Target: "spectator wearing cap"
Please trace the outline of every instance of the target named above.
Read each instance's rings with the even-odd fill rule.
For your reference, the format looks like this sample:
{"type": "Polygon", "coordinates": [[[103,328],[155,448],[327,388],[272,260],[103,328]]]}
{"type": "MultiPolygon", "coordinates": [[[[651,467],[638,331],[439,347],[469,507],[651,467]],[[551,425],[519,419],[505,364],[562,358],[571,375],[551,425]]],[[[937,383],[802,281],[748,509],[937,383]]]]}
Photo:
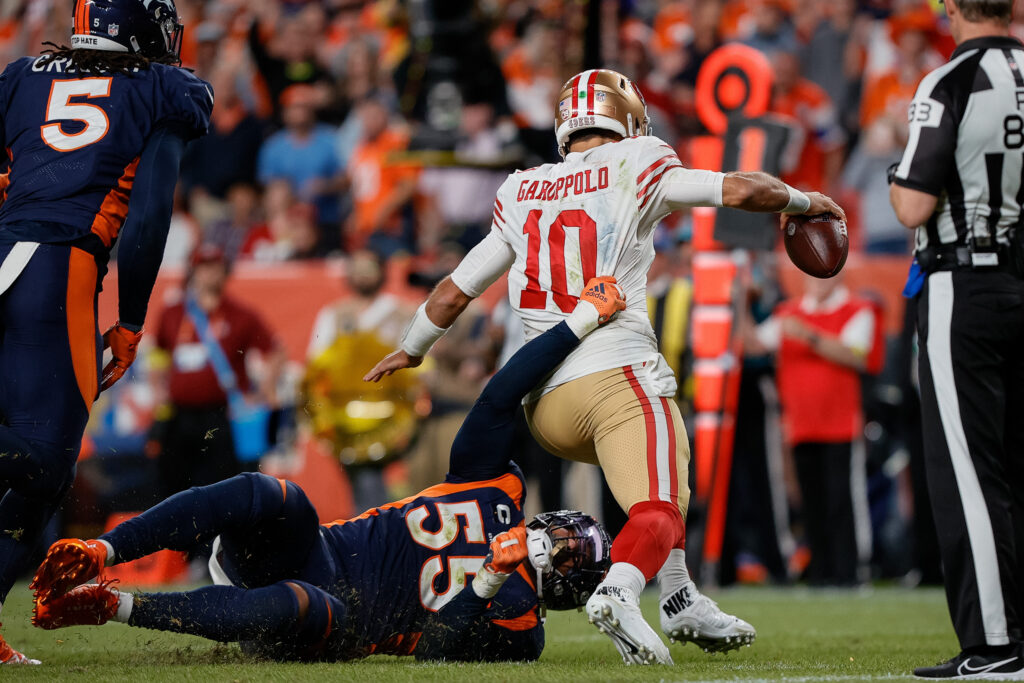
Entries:
{"type": "Polygon", "coordinates": [[[315,206],[320,224],[327,230],[339,224],[341,219],[339,193],[347,186],[336,149],[336,129],[332,126],[316,122],[315,114],[317,95],[309,85],[293,85],[283,92],[281,97],[283,128],[265,141],[259,155],[258,170],[259,180],[265,184],[285,179],[296,197],[315,206]]]}
{"type": "Polygon", "coordinates": [[[344,242],[350,250],[368,246],[386,256],[399,251],[414,251],[415,240],[408,218],[402,214],[414,197],[418,173],[415,166],[401,159],[408,146],[408,134],[404,128],[391,123],[389,110],[385,101],[377,95],[366,99],[358,106],[361,134],[360,141],[353,152],[347,171],[353,203],[353,211],[344,227],[344,242]]]}
{"type": "Polygon", "coordinates": [[[188,276],[183,300],[171,304],[162,312],[157,326],[156,347],[167,355],[166,371],[153,373],[158,392],[166,398],[165,418],[154,427],[154,440],[159,447],[158,471],[162,495],[168,496],[192,486],[211,484],[239,473],[242,468],[235,455],[233,439],[227,413],[228,398],[214,369],[210,351],[197,331],[202,324],[188,308],[196,305],[206,319],[211,336],[216,339],[231,368],[237,388],[249,399],[275,406],[276,386],[286,359],[283,348],[258,314],[225,294],[229,273],[228,263],[221,248],[204,244],[196,250],[188,276]],[[255,352],[261,356],[263,371],[257,386],[249,377],[247,366],[255,352]]]}

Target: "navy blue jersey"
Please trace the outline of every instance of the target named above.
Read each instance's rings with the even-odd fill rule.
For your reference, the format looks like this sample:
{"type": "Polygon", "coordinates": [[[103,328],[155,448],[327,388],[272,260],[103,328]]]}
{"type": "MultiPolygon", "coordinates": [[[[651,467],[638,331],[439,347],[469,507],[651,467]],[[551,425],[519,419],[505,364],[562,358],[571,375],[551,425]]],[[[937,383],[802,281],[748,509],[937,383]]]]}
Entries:
{"type": "MultiPolygon", "coordinates": [[[[517,466],[506,474],[487,481],[461,482],[453,477],[414,496],[372,509],[351,520],[337,522],[324,526],[324,534],[337,566],[340,584],[331,591],[346,603],[352,624],[356,625],[354,648],[361,654],[412,654],[429,618],[464,590],[473,590],[469,585],[488,554],[490,540],[496,535],[524,522],[522,507],[525,490],[523,477],[517,466]]],[[[498,625],[518,632],[538,625],[536,589],[525,569],[509,578],[490,604],[486,617],[498,625]]]]}
{"type": "Polygon", "coordinates": [[[78,74],[68,60],[26,57],[9,64],[0,77],[0,136],[10,159],[9,183],[0,213],[0,239],[33,241],[46,243],[71,242],[95,234],[109,250],[124,223],[136,167],[145,144],[153,130],[167,125],[187,140],[206,133],[214,104],[211,86],[184,69],[156,63],[130,74],[78,74]]]}

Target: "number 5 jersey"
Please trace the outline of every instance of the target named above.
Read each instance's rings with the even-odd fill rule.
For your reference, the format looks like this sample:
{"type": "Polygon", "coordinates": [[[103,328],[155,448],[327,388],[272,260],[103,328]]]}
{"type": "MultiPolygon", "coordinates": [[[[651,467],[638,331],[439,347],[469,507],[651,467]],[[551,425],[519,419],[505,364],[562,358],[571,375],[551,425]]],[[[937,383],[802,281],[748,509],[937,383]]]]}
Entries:
{"type": "Polygon", "coordinates": [[[123,223],[139,157],[152,130],[162,126],[174,127],[187,140],[206,133],[213,106],[213,94],[209,85],[186,70],[158,63],[132,73],[80,74],[66,60],[43,57],[26,57],[11,63],[0,76],[0,133],[10,161],[9,179],[0,213],[0,240],[74,244],[100,256],[110,249],[123,223]]]}
{"type": "Polygon", "coordinates": [[[451,279],[466,294],[477,297],[498,274],[494,271],[509,269],[508,286],[510,303],[524,323],[527,342],[558,323],[571,313],[586,282],[594,276],[614,275],[625,294],[627,308],[616,319],[589,335],[549,377],[526,400],[531,401],[562,384],[586,375],[626,365],[646,364],[648,379],[660,395],[673,396],[677,384],[671,369],[657,351],[657,341],[646,311],[647,273],[654,259],[653,233],[656,226],[669,212],[689,206],[721,206],[723,174],[684,168],[672,147],[654,136],[638,136],[567,154],[563,162],[512,173],[498,191],[490,235],[466,257],[451,279]]]}

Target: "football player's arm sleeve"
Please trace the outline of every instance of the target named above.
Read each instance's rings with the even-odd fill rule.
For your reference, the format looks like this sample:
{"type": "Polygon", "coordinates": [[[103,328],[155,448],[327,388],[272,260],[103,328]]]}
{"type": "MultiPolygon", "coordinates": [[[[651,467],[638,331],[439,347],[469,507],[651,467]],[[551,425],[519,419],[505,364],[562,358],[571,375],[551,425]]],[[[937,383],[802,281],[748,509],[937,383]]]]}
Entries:
{"type": "Polygon", "coordinates": [[[515,251],[500,235],[500,231],[493,230],[467,254],[450,276],[452,281],[463,293],[472,298],[478,297],[495,281],[510,268],[515,259],[515,251]]]}
{"type": "Polygon", "coordinates": [[[427,623],[415,651],[416,658],[420,660],[477,661],[533,661],[539,658],[544,646],[544,630],[539,621],[534,626],[521,630],[514,630],[494,623],[488,609],[491,600],[477,596],[468,586],[441,609],[427,623]]]}
{"type": "Polygon", "coordinates": [[[659,189],[665,207],[672,211],[695,206],[716,207],[723,207],[723,184],[726,174],[698,169],[671,168],[659,181],[659,189]]]}
{"type": "Polygon", "coordinates": [[[161,127],[152,133],[141,155],[130,197],[127,218],[121,233],[117,259],[118,271],[119,320],[120,324],[141,328],[145,320],[150,297],[162,259],[172,214],[174,191],[185,146],[185,140],[181,133],[169,127],[161,127]]]}
{"type": "Polygon", "coordinates": [[[517,351],[501,370],[491,378],[464,421],[452,445],[448,478],[466,481],[482,481],[494,478],[508,472],[512,455],[511,445],[516,413],[523,397],[556,368],[578,344],[579,340],[564,320],[517,351]]]}

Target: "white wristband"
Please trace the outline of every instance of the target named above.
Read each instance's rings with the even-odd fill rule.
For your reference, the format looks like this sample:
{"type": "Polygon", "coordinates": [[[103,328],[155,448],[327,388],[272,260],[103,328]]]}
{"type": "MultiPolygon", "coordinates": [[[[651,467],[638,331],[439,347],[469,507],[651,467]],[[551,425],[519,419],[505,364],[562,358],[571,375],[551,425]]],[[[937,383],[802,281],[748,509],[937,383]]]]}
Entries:
{"type": "Polygon", "coordinates": [[[399,347],[410,356],[421,357],[425,355],[433,345],[447,330],[436,325],[430,320],[426,313],[426,303],[424,303],[417,310],[412,320],[406,329],[399,347]]]}
{"type": "Polygon", "coordinates": [[[494,597],[508,578],[510,574],[503,574],[490,571],[486,566],[482,566],[472,581],[472,587],[475,594],[479,597],[485,599],[489,599],[494,597]]]}
{"type": "Polygon", "coordinates": [[[581,300],[577,304],[572,313],[566,318],[566,322],[578,339],[581,339],[594,330],[599,326],[599,314],[595,306],[589,302],[581,300]]]}
{"type": "Polygon", "coordinates": [[[787,184],[786,187],[789,193],[789,202],[786,207],[780,213],[795,214],[802,214],[809,210],[811,204],[810,199],[806,194],[792,187],[787,184]]]}

